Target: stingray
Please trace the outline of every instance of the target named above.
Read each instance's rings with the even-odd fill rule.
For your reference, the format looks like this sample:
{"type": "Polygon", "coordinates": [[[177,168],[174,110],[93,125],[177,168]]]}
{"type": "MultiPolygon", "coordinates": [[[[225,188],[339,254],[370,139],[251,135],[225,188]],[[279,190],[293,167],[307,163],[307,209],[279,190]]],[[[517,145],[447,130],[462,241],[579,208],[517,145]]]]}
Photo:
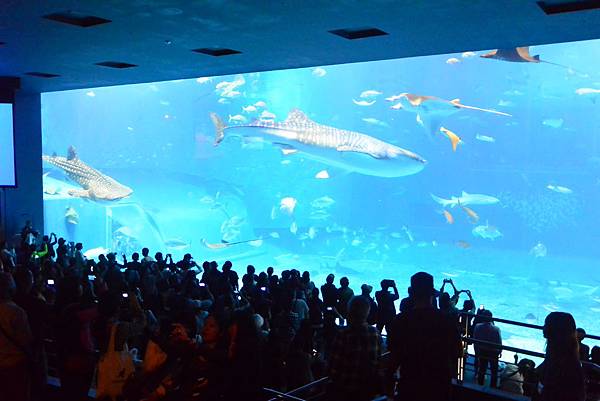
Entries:
{"type": "Polygon", "coordinates": [[[545,60],[541,60],[539,55],[531,55],[528,46],[525,47],[519,47],[507,49],[496,49],[480,56],[483,58],[493,59],[510,62],[529,63],[543,63],[553,65],[567,69],[571,71],[576,71],[570,67],[545,60]]]}
{"type": "Polygon", "coordinates": [[[433,137],[437,132],[441,126],[442,120],[462,110],[472,110],[510,117],[513,115],[495,110],[482,108],[461,104],[459,99],[447,100],[433,96],[428,96],[406,93],[402,93],[398,99],[401,106],[399,108],[416,114],[416,121],[428,130],[433,137]]]}

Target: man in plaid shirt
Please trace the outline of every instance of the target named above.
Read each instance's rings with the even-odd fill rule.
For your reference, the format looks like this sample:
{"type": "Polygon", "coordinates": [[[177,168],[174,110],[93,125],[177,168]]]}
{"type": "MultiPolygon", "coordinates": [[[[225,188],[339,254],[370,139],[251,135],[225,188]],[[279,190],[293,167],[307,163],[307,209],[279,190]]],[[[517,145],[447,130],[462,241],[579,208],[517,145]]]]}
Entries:
{"type": "Polygon", "coordinates": [[[370,307],[368,300],[364,297],[355,296],[348,302],[348,317],[349,325],[340,330],[333,342],[330,355],[329,374],[332,380],[328,399],[335,400],[368,400],[378,393],[380,381],[378,374],[378,366],[381,353],[381,336],[376,328],[367,324],[367,319],[370,307]]]}

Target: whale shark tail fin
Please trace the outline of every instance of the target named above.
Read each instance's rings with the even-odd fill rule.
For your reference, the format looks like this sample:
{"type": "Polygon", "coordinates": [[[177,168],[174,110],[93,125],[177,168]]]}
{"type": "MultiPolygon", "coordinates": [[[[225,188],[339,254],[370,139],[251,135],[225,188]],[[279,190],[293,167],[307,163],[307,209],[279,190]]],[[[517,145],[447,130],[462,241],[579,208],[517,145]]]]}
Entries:
{"type": "Polygon", "coordinates": [[[224,123],[219,116],[215,113],[210,113],[210,117],[215,127],[215,140],[214,145],[217,146],[224,138],[224,130],[226,127],[224,123]]]}

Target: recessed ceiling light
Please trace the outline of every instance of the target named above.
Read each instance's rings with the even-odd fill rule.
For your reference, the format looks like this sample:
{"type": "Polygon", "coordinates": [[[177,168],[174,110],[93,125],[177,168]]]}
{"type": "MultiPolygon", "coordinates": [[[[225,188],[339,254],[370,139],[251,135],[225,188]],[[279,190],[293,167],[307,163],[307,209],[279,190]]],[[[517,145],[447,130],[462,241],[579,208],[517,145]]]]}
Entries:
{"type": "Polygon", "coordinates": [[[369,27],[363,27],[359,28],[347,28],[328,31],[331,33],[338,36],[351,40],[366,38],[371,37],[388,35],[388,33],[381,30],[377,28],[369,27]]]}
{"type": "Polygon", "coordinates": [[[40,72],[28,72],[24,74],[26,75],[43,78],[53,78],[61,76],[57,74],[56,74],[40,72]]]}
{"type": "Polygon", "coordinates": [[[68,24],[86,28],[98,25],[113,22],[110,20],[95,16],[85,15],[77,12],[69,11],[66,12],[60,12],[44,15],[43,18],[54,21],[68,24]]]}
{"type": "Polygon", "coordinates": [[[222,48],[215,47],[211,48],[202,48],[194,49],[191,51],[198,53],[200,53],[216,57],[224,56],[228,55],[241,54],[241,51],[236,50],[227,48],[222,48]]]}
{"type": "Polygon", "coordinates": [[[96,63],[96,65],[106,67],[119,69],[123,69],[128,68],[137,67],[137,65],[124,62],[110,61],[104,61],[106,62],[102,62],[96,63]]]}
{"type": "Polygon", "coordinates": [[[537,4],[547,15],[581,11],[596,9],[600,9],[600,1],[596,0],[586,0],[584,1],[538,1],[537,4]]]}

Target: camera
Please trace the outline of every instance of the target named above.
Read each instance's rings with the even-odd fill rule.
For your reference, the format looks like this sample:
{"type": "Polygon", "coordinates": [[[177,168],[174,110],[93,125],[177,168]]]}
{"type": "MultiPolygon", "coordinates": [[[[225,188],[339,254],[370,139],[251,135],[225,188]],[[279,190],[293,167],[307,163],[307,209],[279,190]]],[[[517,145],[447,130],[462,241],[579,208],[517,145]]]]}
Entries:
{"type": "Polygon", "coordinates": [[[268,289],[265,287],[260,287],[260,290],[264,292],[268,289]]]}
{"type": "Polygon", "coordinates": [[[124,293],[126,292],[122,293],[122,297],[124,298],[128,298],[128,293],[124,293]]]}
{"type": "Polygon", "coordinates": [[[201,287],[205,287],[206,285],[206,284],[201,282],[200,284],[199,282],[199,286],[201,287]]]}
{"type": "Polygon", "coordinates": [[[333,309],[333,307],[327,307],[326,310],[328,311],[332,311],[333,309]]]}
{"type": "Polygon", "coordinates": [[[88,275],[88,279],[89,281],[93,281],[95,280],[95,276],[93,275],[88,275]]]}
{"type": "Polygon", "coordinates": [[[383,280],[382,281],[382,286],[387,287],[395,287],[395,281],[390,279],[385,279],[383,280]]]}
{"type": "Polygon", "coordinates": [[[48,279],[47,282],[47,284],[51,286],[55,284],[55,281],[52,279],[48,279]]]}

